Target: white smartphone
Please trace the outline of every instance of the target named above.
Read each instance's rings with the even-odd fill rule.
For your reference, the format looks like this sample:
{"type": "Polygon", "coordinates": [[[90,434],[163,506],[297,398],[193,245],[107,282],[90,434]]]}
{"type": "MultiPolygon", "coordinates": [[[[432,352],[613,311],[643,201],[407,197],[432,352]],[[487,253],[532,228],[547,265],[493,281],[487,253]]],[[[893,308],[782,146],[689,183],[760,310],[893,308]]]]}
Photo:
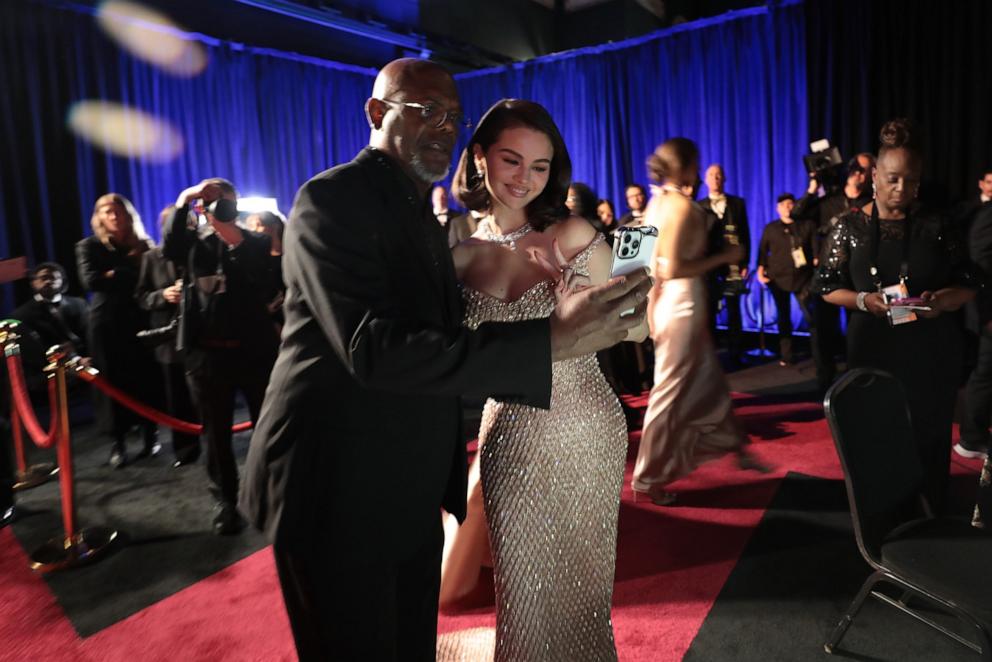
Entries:
{"type": "Polygon", "coordinates": [[[630,274],[639,269],[650,268],[658,236],[657,229],[652,226],[638,226],[636,227],[622,227],[618,229],[613,248],[613,257],[611,271],[611,278],[630,274]]]}
{"type": "MultiPolygon", "coordinates": [[[[657,228],[651,226],[639,226],[635,227],[622,227],[618,229],[613,248],[613,256],[611,270],[611,278],[630,274],[640,269],[646,268],[650,269],[658,236],[657,228]]],[[[628,316],[634,312],[634,308],[621,312],[621,317],[628,316]]]]}

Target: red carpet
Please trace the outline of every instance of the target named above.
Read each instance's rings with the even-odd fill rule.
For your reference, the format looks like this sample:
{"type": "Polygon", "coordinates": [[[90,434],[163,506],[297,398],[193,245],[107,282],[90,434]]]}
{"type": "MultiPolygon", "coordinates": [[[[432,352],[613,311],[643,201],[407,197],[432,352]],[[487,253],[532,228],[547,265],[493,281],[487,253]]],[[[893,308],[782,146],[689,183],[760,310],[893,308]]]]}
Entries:
{"type": "MultiPolygon", "coordinates": [[[[614,600],[614,622],[619,655],[624,662],[681,660],[786,472],[793,471],[824,478],[842,477],[819,406],[810,403],[776,404],[746,395],[736,397],[737,409],[749,432],[758,458],[775,469],[771,474],[739,471],[729,457],[709,464],[672,487],[679,495],[679,506],[664,508],[633,502],[627,487],[621,507],[617,578],[614,600]]],[[[4,612],[0,624],[0,660],[156,661],[193,660],[291,660],[295,657],[269,548],[261,551],[84,640],[76,634],[42,579],[28,569],[26,554],[8,529],[0,532],[0,601],[4,612]]],[[[488,607],[457,614],[442,614],[439,629],[444,632],[495,624],[493,608],[488,607]]],[[[954,472],[978,473],[978,462],[955,462],[954,472]]]]}

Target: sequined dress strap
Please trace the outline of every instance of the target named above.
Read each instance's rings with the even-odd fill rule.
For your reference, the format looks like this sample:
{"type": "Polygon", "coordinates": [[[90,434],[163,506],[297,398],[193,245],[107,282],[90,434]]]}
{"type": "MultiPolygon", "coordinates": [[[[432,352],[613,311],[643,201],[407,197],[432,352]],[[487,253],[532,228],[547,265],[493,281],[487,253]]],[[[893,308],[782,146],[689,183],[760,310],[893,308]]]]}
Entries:
{"type": "Polygon", "coordinates": [[[569,264],[577,274],[588,276],[588,262],[593,252],[599,245],[605,241],[605,236],[601,233],[597,232],[596,236],[590,243],[590,244],[570,260],[569,264]]]}

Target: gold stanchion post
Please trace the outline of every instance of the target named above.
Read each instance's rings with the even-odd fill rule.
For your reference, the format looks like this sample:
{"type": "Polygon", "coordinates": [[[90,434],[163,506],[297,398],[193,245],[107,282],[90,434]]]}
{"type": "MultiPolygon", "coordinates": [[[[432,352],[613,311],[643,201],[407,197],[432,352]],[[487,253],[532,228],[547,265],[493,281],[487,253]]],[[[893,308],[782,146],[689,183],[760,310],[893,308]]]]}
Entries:
{"type": "Polygon", "coordinates": [[[31,568],[44,573],[73,567],[92,561],[105,552],[117,537],[117,531],[104,527],[77,528],[73,460],[70,438],[66,378],[67,352],[61,347],[54,347],[48,350],[49,363],[46,369],[50,379],[56,379],[56,404],[58,419],[56,426],[56,439],[58,463],[61,468],[60,477],[61,498],[64,529],[64,535],[50,540],[31,554],[31,568]]]}
{"type": "MultiPolygon", "coordinates": [[[[55,463],[47,462],[27,465],[21,421],[16,407],[11,406],[10,420],[12,429],[15,455],[17,466],[13,488],[17,491],[33,488],[47,482],[58,473],[59,469],[55,463]]],[[[19,346],[17,342],[20,336],[17,331],[18,322],[14,320],[2,320],[0,324],[0,345],[3,349],[2,353],[4,358],[9,355],[19,354],[19,346]]],[[[9,388],[9,382],[5,387],[9,388]]]]}

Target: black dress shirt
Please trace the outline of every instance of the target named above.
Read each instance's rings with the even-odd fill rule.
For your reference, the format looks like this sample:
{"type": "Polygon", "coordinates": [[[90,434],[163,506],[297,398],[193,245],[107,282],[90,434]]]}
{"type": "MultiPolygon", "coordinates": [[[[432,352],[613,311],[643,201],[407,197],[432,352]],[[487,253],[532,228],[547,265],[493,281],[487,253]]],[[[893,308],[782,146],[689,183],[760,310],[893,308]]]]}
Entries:
{"type": "Polygon", "coordinates": [[[787,224],[777,219],[765,226],[759,245],[758,264],[764,268],[766,276],[770,278],[777,287],[787,292],[799,292],[807,286],[813,274],[813,244],[814,226],[811,221],[800,220],[787,224]],[[792,253],[796,248],[801,248],[807,264],[800,268],[796,267],[792,253]]]}

